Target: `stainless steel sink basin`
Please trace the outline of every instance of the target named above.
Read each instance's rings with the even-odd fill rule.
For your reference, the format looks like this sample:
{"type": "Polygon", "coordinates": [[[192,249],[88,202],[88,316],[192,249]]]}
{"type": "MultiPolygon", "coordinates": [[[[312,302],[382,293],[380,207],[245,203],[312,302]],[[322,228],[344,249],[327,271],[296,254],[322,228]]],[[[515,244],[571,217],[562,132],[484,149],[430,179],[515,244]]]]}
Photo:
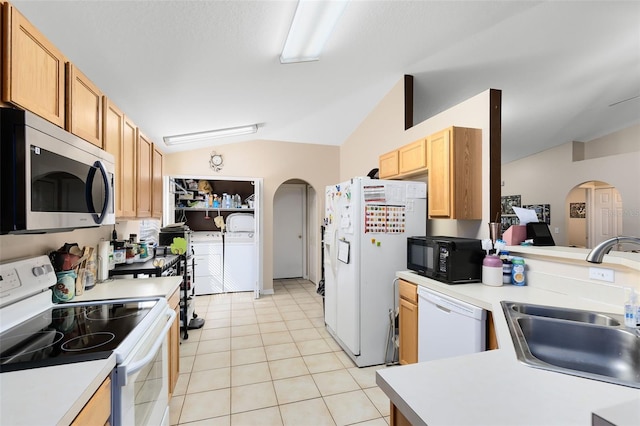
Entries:
{"type": "Polygon", "coordinates": [[[553,318],[585,323],[609,326],[619,326],[621,322],[607,314],[597,313],[574,309],[518,303],[512,303],[510,308],[517,312],[533,316],[553,318]]]}
{"type": "Polygon", "coordinates": [[[636,388],[640,388],[640,336],[636,330],[627,328],[621,325],[622,317],[615,314],[607,314],[537,305],[525,304],[503,301],[502,306],[506,316],[518,358],[523,363],[533,367],[636,388]]]}

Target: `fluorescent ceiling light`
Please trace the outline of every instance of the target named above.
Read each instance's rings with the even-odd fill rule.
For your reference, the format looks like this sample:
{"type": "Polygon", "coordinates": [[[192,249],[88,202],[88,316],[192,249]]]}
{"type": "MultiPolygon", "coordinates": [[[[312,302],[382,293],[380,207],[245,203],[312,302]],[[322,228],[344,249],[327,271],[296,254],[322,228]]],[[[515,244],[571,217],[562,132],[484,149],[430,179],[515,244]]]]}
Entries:
{"type": "Polygon", "coordinates": [[[168,145],[172,145],[184,143],[193,142],[212,139],[230,136],[234,136],[247,134],[256,133],[258,128],[257,124],[253,124],[244,126],[214,130],[202,132],[178,135],[164,137],[164,142],[168,145]]]}
{"type": "Polygon", "coordinates": [[[332,0],[328,1],[308,0],[299,0],[293,20],[280,59],[280,63],[290,63],[312,61],[318,60],[326,42],[333,31],[337,22],[347,5],[348,0],[332,0]]]}

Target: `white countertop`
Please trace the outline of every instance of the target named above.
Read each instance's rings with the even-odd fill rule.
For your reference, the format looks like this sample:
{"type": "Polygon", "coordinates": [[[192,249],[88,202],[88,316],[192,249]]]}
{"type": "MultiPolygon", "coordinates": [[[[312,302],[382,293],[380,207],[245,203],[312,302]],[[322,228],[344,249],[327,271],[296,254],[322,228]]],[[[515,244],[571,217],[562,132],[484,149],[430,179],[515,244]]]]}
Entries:
{"type": "MultiPolygon", "coordinates": [[[[108,358],[104,360],[80,362],[58,366],[40,368],[11,372],[0,373],[0,425],[69,425],[115,366],[115,354],[108,358]]],[[[142,279],[117,279],[98,284],[80,296],[74,297],[73,302],[128,298],[169,297],[178,287],[183,278],[174,276],[142,279]]]]}
{"type": "Polygon", "coordinates": [[[160,297],[168,298],[172,294],[182,281],[182,276],[171,276],[169,277],[155,277],[132,279],[111,279],[102,283],[98,283],[92,288],[86,291],[80,296],[75,297],[71,302],[80,302],[112,299],[133,298],[160,297]]]}
{"type": "Polygon", "coordinates": [[[632,424],[637,424],[640,419],[640,390],[529,367],[518,361],[505,317],[500,304],[501,300],[516,301],[610,312],[612,306],[528,286],[520,287],[509,285],[492,287],[481,284],[449,285],[420,276],[409,271],[397,272],[398,277],[492,311],[499,349],[465,356],[377,370],[377,383],[391,400],[414,425],[555,425],[590,424],[592,411],[607,413],[614,405],[627,403],[638,410],[626,409],[629,414],[621,416],[632,424]]]}

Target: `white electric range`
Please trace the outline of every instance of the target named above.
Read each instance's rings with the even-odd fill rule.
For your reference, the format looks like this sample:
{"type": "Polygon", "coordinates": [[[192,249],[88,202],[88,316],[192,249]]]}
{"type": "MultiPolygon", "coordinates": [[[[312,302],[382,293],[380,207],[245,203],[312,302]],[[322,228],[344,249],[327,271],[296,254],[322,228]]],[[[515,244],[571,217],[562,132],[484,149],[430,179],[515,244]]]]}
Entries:
{"type": "Polygon", "coordinates": [[[116,366],[112,373],[112,400],[111,423],[115,425],[142,424],[168,424],[168,352],[167,333],[176,316],[164,298],[121,299],[96,302],[53,304],[51,286],[56,284],[56,275],[48,257],[41,256],[0,264],[0,373],[103,359],[115,354],[116,366]],[[135,392],[143,386],[146,392],[135,392]]]}

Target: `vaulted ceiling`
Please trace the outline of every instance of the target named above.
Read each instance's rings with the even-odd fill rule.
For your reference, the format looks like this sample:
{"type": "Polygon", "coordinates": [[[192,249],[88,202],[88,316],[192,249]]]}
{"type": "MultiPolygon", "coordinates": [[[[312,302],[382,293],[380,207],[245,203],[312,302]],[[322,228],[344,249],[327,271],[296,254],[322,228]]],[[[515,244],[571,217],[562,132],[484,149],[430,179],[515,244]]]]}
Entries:
{"type": "Polygon", "coordinates": [[[423,120],[489,88],[502,89],[502,162],[508,162],[571,141],[587,141],[640,122],[640,1],[350,1],[319,61],[282,65],[278,58],[297,4],[293,1],[17,1],[13,4],[152,138],[161,145],[163,136],[259,123],[259,133],[163,149],[168,152],[256,139],[335,145],[341,145],[388,91],[407,73],[415,77],[414,123],[423,120]]]}

